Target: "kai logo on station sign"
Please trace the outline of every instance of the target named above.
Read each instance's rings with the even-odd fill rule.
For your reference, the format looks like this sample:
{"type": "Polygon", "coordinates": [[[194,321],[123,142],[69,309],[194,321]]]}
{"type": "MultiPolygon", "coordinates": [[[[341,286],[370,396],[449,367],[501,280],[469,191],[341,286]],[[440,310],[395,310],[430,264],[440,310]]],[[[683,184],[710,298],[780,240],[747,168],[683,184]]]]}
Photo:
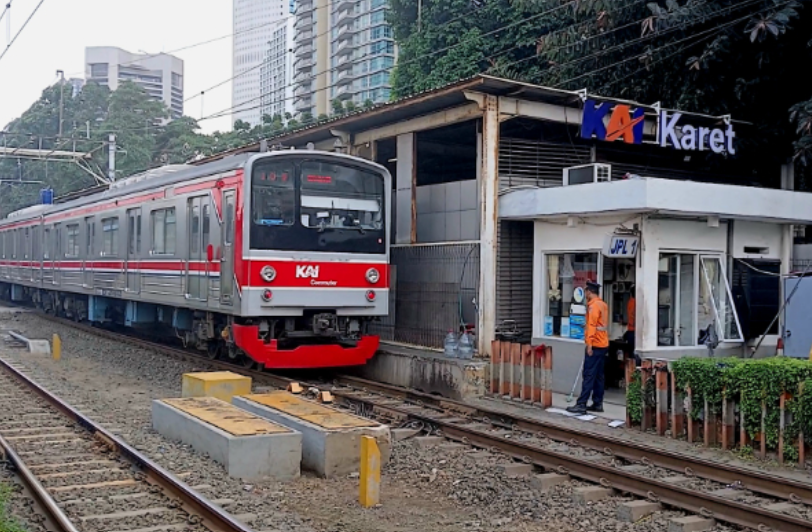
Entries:
{"type": "MultiPolygon", "coordinates": [[[[584,104],[581,133],[582,138],[588,139],[597,138],[598,140],[610,142],[621,140],[628,144],[642,144],[645,122],[645,109],[641,107],[632,108],[631,105],[608,102],[599,103],[588,98],[584,104]]],[[[658,146],[687,151],[711,151],[718,154],[727,153],[732,155],[736,153],[734,142],[736,135],[732,125],[727,123],[725,128],[698,127],[689,123],[682,123],[683,113],[659,110],[656,138],[658,146]]]]}

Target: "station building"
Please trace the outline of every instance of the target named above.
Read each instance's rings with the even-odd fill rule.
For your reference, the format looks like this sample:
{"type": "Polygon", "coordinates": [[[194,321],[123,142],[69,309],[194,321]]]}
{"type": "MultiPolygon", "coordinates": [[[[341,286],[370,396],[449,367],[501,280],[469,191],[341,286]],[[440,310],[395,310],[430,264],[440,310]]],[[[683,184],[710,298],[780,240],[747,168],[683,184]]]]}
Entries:
{"type": "MultiPolygon", "coordinates": [[[[340,150],[386,165],[394,177],[392,243],[393,286],[389,317],[376,326],[384,341],[439,349],[447,332],[467,323],[475,328],[479,356],[488,358],[494,338],[502,336],[554,347],[554,389],[568,392],[583,357],[583,289],[587,280],[598,281],[611,315],[612,354],[631,351],[623,336],[629,326],[628,300],[635,296],[634,347],[643,358],[674,359],[685,355],[744,356],[774,354],[783,322],[780,311],[784,297],[780,275],[790,273],[794,228],[812,223],[812,194],[795,191],[793,165],[767,161],[756,168],[742,156],[754,127],[727,117],[704,116],[579,92],[564,91],[481,75],[437,89],[318,124],[231,152],[282,148],[340,150]]],[[[617,367],[606,369],[622,378],[620,354],[617,367]]]]}

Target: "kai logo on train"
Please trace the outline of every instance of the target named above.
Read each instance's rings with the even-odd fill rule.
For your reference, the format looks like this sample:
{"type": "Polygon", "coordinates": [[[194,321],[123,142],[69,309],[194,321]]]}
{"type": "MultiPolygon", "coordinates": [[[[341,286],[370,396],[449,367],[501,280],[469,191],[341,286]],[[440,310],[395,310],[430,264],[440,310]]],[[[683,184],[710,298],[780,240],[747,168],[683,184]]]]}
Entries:
{"type": "Polygon", "coordinates": [[[306,278],[317,279],[319,276],[319,266],[305,265],[296,265],[295,278],[306,278]]]}
{"type": "MultiPolygon", "coordinates": [[[[701,127],[685,122],[683,113],[664,110],[658,110],[657,126],[653,128],[652,134],[656,137],[656,142],[659,146],[688,151],[711,151],[718,154],[726,153],[733,155],[737,152],[733,143],[736,136],[732,124],[726,123],[724,128],[716,127],[701,127]]],[[[611,142],[621,140],[628,144],[642,144],[645,127],[645,110],[642,106],[634,108],[630,105],[610,102],[599,103],[588,98],[584,103],[581,132],[582,138],[611,142]]]]}

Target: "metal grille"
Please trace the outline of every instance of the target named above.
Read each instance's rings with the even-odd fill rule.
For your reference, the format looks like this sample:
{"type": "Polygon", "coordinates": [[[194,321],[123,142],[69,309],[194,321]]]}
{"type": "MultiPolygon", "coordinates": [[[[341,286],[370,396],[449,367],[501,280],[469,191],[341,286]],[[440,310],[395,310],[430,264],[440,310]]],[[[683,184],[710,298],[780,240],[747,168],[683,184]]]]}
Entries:
{"type": "Polygon", "coordinates": [[[479,244],[468,242],[430,245],[394,246],[391,252],[391,260],[396,272],[394,306],[389,316],[374,324],[374,328],[381,334],[382,338],[420,346],[440,348],[449,329],[457,330],[461,321],[475,325],[477,321],[476,311],[472,301],[477,295],[479,279],[479,244]]]}
{"type": "Polygon", "coordinates": [[[497,303],[496,322],[497,326],[505,320],[514,320],[518,329],[522,334],[522,338],[531,339],[532,332],[533,301],[532,297],[533,281],[533,250],[534,222],[500,221],[498,228],[497,277],[496,295],[497,303]]]}
{"type": "Polygon", "coordinates": [[[523,186],[549,187],[562,185],[564,168],[584,164],[591,163],[591,151],[589,147],[503,137],[499,143],[499,168],[500,188],[523,186]]]}

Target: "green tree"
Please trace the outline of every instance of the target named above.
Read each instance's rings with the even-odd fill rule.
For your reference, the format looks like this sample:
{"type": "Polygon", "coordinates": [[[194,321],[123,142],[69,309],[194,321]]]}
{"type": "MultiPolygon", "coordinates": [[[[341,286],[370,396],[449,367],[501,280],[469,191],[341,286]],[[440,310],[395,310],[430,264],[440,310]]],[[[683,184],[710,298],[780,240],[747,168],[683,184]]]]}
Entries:
{"type": "Polygon", "coordinates": [[[351,113],[356,111],[357,109],[355,103],[350,100],[345,103],[345,104],[344,108],[346,113],[351,113]]]}
{"type": "Polygon", "coordinates": [[[344,106],[341,100],[337,99],[335,99],[331,101],[332,108],[333,115],[340,116],[344,114],[344,106]]]}
{"type": "Polygon", "coordinates": [[[418,0],[391,0],[390,20],[399,48],[398,62],[392,77],[395,98],[438,87],[479,72],[569,90],[587,89],[591,93],[645,102],[662,102],[663,106],[716,115],[728,114],[756,124],[742,141],[739,158],[753,158],[759,163],[783,162],[793,153],[792,140],[801,135],[794,148],[802,160],[812,154],[812,93],[806,84],[797,82],[798,69],[809,62],[808,42],[812,39],[812,12],[799,9],[808,1],[744,0],[489,0],[478,7],[465,0],[422,0],[421,16],[418,22],[418,0]],[[800,101],[793,111],[797,133],[788,125],[789,106],[800,101]]]}

